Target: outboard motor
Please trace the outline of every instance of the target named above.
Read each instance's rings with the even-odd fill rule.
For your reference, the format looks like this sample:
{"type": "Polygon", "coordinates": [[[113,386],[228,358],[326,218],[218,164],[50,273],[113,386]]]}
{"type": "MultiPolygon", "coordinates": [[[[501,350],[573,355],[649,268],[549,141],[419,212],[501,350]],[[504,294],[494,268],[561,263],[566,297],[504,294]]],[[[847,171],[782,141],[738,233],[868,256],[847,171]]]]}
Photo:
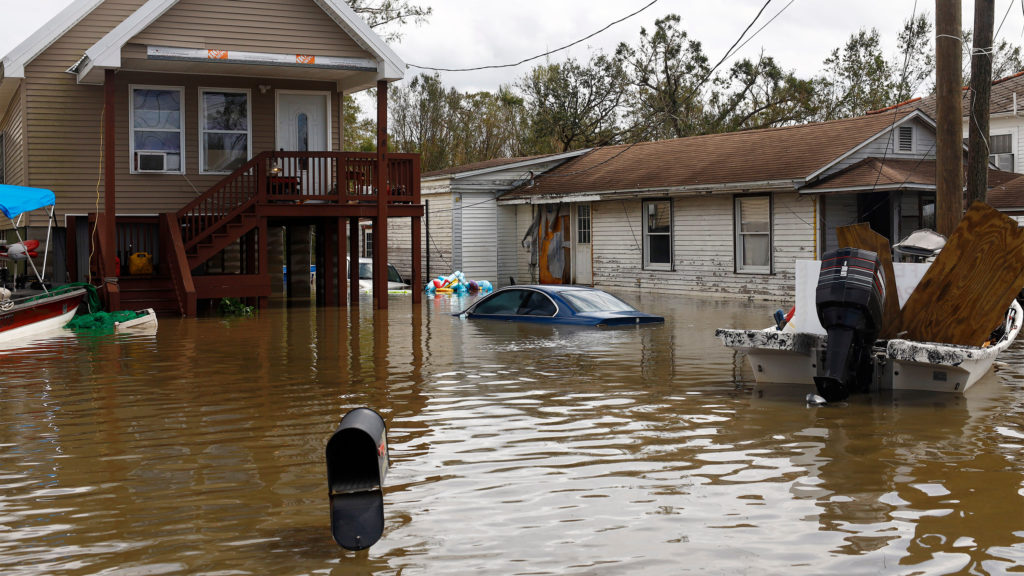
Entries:
{"type": "Polygon", "coordinates": [[[819,321],[828,334],[824,375],[814,378],[819,395],[829,402],[842,401],[852,392],[867,391],[872,376],[871,349],[881,327],[883,304],[885,300],[885,280],[876,252],[852,248],[843,248],[825,254],[822,259],[816,294],[816,304],[819,321]]]}

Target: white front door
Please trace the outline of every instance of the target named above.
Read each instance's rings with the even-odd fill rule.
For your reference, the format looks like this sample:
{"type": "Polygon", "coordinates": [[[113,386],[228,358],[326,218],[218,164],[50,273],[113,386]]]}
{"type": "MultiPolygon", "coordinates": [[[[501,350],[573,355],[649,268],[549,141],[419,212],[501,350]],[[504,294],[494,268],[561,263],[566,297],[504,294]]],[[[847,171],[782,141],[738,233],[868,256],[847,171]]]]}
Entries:
{"type": "MultiPolygon", "coordinates": [[[[328,132],[330,122],[328,101],[330,97],[328,93],[308,92],[277,91],[277,116],[276,149],[287,151],[326,151],[330,150],[328,132]]],[[[283,167],[287,176],[296,176],[301,179],[303,194],[326,194],[326,180],[320,176],[326,174],[327,162],[313,160],[309,162],[292,163],[286,162],[283,167]]]]}

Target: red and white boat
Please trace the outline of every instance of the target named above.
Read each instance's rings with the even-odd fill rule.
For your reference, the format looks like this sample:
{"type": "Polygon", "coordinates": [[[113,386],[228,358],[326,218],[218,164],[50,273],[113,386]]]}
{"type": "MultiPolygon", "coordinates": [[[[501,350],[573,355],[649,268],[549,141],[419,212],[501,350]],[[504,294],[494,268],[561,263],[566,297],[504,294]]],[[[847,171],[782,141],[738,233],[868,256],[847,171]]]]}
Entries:
{"type": "MultiPolygon", "coordinates": [[[[38,240],[23,240],[19,233],[20,215],[36,209],[49,208],[49,222],[52,227],[55,197],[51,190],[8,185],[0,185],[0,211],[10,219],[19,241],[0,248],[0,344],[16,339],[41,335],[61,328],[71,320],[86,294],[86,289],[79,287],[67,287],[49,288],[33,261],[39,244],[38,240]],[[5,285],[12,277],[10,265],[14,265],[14,271],[21,260],[27,262],[36,278],[32,288],[19,290],[15,288],[18,284],[16,276],[11,284],[5,285]]],[[[50,233],[48,226],[43,266],[45,271],[50,233]]]]}

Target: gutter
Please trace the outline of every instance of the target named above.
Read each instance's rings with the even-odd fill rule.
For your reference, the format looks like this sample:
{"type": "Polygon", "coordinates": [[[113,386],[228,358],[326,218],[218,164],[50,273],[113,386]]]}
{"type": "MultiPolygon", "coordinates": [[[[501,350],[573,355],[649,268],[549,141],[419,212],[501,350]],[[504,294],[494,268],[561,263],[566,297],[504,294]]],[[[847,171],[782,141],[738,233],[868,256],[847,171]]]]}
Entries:
{"type": "Polygon", "coordinates": [[[704,184],[668,187],[625,189],[598,191],[585,195],[577,193],[528,196],[527,198],[499,199],[500,204],[546,204],[567,201],[577,202],[602,200],[610,196],[619,196],[640,198],[645,197],[688,194],[694,195],[755,190],[762,190],[783,191],[792,190],[797,191],[804,183],[803,179],[797,180],[772,180],[708,185],[704,184]]]}

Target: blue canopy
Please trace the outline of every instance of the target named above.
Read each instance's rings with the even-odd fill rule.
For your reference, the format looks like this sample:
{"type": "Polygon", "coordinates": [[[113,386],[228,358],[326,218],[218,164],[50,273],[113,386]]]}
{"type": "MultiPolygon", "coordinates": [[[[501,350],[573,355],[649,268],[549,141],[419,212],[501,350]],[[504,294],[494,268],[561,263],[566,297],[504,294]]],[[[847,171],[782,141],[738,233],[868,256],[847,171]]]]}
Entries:
{"type": "Polygon", "coordinates": [[[55,195],[51,190],[36,188],[0,184],[0,209],[8,218],[12,219],[24,212],[55,204],[55,195]]]}

